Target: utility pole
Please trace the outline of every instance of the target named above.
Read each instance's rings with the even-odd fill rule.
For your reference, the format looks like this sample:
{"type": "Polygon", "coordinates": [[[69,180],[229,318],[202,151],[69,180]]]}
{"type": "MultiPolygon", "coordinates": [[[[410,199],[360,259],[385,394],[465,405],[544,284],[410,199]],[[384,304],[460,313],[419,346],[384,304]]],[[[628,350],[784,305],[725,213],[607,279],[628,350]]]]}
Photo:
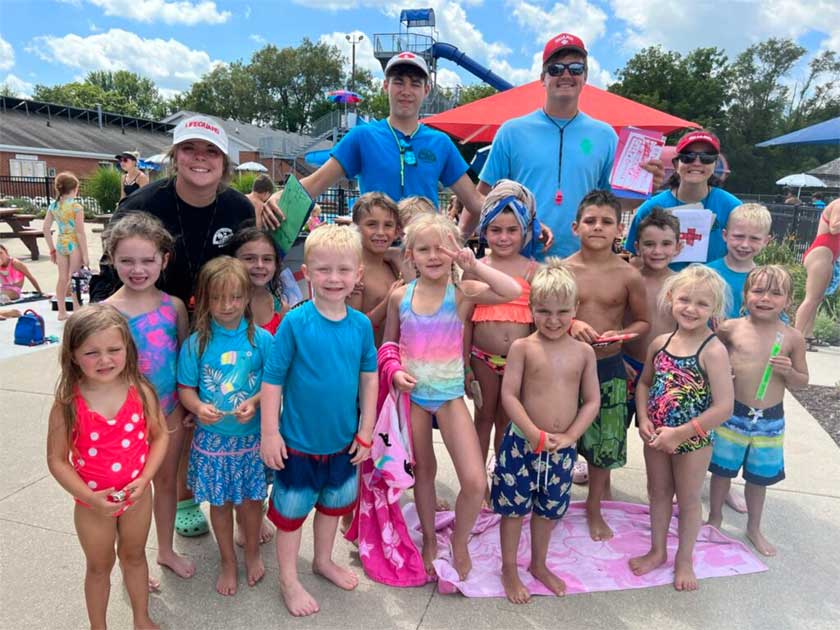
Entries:
{"type": "Polygon", "coordinates": [[[352,49],[351,58],[351,73],[349,90],[354,92],[355,84],[355,51],[356,45],[360,43],[364,38],[363,34],[354,35],[348,34],[344,37],[351,45],[352,49]]]}

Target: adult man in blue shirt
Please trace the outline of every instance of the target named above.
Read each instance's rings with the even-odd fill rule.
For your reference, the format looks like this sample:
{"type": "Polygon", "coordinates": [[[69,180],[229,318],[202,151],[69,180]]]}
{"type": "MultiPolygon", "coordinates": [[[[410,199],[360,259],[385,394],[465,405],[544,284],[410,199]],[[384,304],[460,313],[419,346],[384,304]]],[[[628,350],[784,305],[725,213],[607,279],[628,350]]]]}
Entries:
{"type": "MultiPolygon", "coordinates": [[[[497,180],[504,178],[513,179],[528,187],[536,197],[538,219],[554,232],[554,245],[543,255],[568,256],[578,250],[578,241],[571,228],[579,204],[584,195],[594,189],[610,189],[609,181],[617,143],[617,135],[610,125],[590,117],[579,110],[579,98],[587,77],[587,53],[583,41],[575,35],[560,33],[546,44],[543,55],[543,67],[540,77],[546,92],[545,105],[530,114],[504,122],[496,135],[488,160],[481,172],[478,192],[485,196],[497,180]]],[[[654,175],[654,189],[661,184],[664,173],[660,160],[652,160],[643,167],[654,175]]],[[[471,231],[477,219],[467,215],[461,222],[462,232],[471,231]]],[[[621,202],[631,208],[637,203],[621,202]]]]}
{"type": "Polygon", "coordinates": [[[314,199],[343,177],[359,177],[361,194],[371,191],[385,192],[396,202],[411,195],[423,195],[438,204],[438,181],[446,187],[450,187],[477,221],[480,214],[482,201],[467,173],[468,167],[449,136],[419,123],[419,110],[430,89],[428,67],[423,58],[410,52],[403,52],[391,58],[386,66],[383,86],[389,97],[389,115],[386,119],[355,127],[333,149],[327,162],[314,173],[302,179],[301,183],[314,199]]]}

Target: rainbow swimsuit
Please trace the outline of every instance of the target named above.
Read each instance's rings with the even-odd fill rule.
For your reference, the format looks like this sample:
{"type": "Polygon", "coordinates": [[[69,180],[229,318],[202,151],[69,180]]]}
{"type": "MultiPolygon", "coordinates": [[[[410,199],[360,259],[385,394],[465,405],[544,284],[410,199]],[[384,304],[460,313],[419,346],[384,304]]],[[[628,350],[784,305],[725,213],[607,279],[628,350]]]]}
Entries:
{"type": "Polygon", "coordinates": [[[417,383],[410,396],[411,401],[431,413],[435,413],[443,403],[464,396],[463,323],[457,312],[454,284],[449,284],[438,311],[430,315],[420,315],[413,311],[412,300],[417,280],[408,284],[399,308],[400,328],[400,353],[403,369],[416,378],[417,383]]]}

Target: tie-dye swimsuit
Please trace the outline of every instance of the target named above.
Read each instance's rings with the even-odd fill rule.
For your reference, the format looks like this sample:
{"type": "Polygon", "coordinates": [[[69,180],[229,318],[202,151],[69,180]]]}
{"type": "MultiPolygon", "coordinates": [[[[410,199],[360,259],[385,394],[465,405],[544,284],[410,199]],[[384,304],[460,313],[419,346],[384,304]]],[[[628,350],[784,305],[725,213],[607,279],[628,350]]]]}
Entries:
{"type": "MultiPolygon", "coordinates": [[[[708,409],[712,401],[711,389],[706,375],[700,364],[699,357],[703,349],[716,335],[711,333],[702,343],[695,354],[684,357],[677,357],[667,352],[667,347],[675,333],[672,333],[662,348],[656,352],[653,358],[654,378],[650,388],[647,409],[649,418],[655,427],[679,427],[691,421],[708,409]]],[[[691,452],[710,445],[713,440],[713,432],[709,432],[706,437],[694,436],[679,445],[675,452],[677,454],[691,452]]]]}
{"type": "Polygon", "coordinates": [[[417,383],[410,396],[411,401],[431,413],[435,413],[443,403],[464,396],[463,323],[457,312],[454,284],[448,285],[442,302],[437,312],[430,315],[418,315],[411,306],[417,280],[408,284],[399,308],[400,326],[400,352],[403,368],[416,379],[417,383]]]}

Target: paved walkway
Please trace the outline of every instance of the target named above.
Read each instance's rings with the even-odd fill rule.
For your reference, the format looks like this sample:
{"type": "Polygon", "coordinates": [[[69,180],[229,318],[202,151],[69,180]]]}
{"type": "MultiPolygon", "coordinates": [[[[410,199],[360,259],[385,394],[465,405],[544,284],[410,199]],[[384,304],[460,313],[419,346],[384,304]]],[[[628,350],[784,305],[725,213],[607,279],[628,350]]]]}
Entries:
{"type": "MultiPolygon", "coordinates": [[[[571,596],[566,598],[537,598],[527,606],[515,606],[501,599],[468,600],[460,596],[438,594],[432,585],[414,589],[392,589],[364,579],[353,594],[340,591],[311,573],[307,560],[298,562],[304,583],[321,603],[321,613],[306,620],[291,621],[276,592],[277,567],[272,544],[263,547],[267,578],[254,589],[243,585],[235,598],[222,598],[213,592],[219,557],[212,536],[177,540],[178,549],[194,558],[199,568],[196,577],[186,582],[154,565],[156,543],[153,530],[147,548],[153,573],[162,579],[162,592],[152,597],[151,609],[154,618],[167,628],[247,628],[255,630],[294,626],[302,628],[549,628],[749,628],[836,628],[840,623],[840,600],[837,595],[840,555],[840,449],[791,395],[785,401],[788,425],[786,452],[788,478],[769,490],[764,527],[768,538],[779,546],[779,556],[767,560],[769,572],[703,581],[697,593],[681,594],[669,587],[571,596]]],[[[0,360],[0,612],[0,629],[85,628],[86,616],[82,589],[84,558],[74,534],[71,499],[49,475],[44,458],[47,420],[57,373],[57,347],[11,355],[9,327],[0,327],[0,360]]],[[[614,474],[615,499],[642,503],[647,495],[640,440],[632,438],[628,466],[614,474]]],[[[808,355],[814,383],[829,385],[839,378],[837,367],[840,351],[825,351],[808,355]]],[[[112,628],[130,628],[130,610],[118,570],[114,572],[109,618],[112,628]]],[[[446,499],[453,503],[458,484],[442,444],[437,444],[440,471],[438,485],[446,499]]],[[[743,540],[745,517],[727,511],[723,532],[743,540]]],[[[361,570],[354,548],[340,540],[336,546],[336,558],[361,570]]],[[[32,263],[39,278],[49,278],[49,260],[32,263]]],[[[311,558],[311,528],[306,528],[301,558],[311,558]]],[[[576,486],[573,499],[584,499],[584,491],[576,486]]]]}

